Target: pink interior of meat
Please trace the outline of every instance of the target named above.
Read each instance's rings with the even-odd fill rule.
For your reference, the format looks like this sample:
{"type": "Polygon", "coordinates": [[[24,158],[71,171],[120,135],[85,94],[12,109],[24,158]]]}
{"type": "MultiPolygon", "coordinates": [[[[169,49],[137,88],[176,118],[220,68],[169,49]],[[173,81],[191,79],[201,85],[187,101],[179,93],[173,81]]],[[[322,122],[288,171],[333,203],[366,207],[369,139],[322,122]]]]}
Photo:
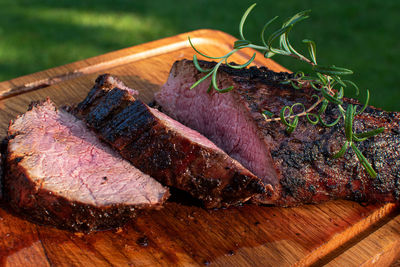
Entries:
{"type": "Polygon", "coordinates": [[[220,150],[218,151],[224,152],[207,138],[198,132],[190,128],[189,128],[175,120],[164,114],[155,109],[151,108],[152,111],[154,115],[162,120],[166,125],[167,126],[173,129],[178,133],[184,136],[192,141],[202,145],[210,148],[220,150]]]}
{"type": "Polygon", "coordinates": [[[49,101],[40,106],[36,107],[17,119],[11,129],[11,133],[19,133],[10,143],[10,149],[24,158],[20,163],[29,172],[29,176],[34,180],[37,185],[69,199],[95,205],[125,204],[130,205],[152,204],[158,203],[166,191],[159,183],[149,176],[144,174],[124,160],[108,147],[102,144],[93,133],[89,131],[83,123],[68,113],[62,110],[56,111],[49,101]]]}
{"type": "MultiPolygon", "coordinates": [[[[188,74],[191,70],[194,74],[196,69],[188,67],[184,70],[180,69],[173,75],[170,76],[167,82],[156,96],[156,100],[163,108],[167,113],[184,124],[200,132],[210,139],[218,146],[264,181],[273,185],[277,183],[276,173],[272,165],[272,161],[266,140],[259,137],[257,133],[257,129],[255,124],[241,106],[237,104],[231,93],[219,94],[215,93],[211,94],[206,93],[210,82],[204,82],[194,89],[189,90],[190,86],[195,82],[193,75],[188,74]]],[[[227,87],[223,83],[221,86],[227,87]]]]}

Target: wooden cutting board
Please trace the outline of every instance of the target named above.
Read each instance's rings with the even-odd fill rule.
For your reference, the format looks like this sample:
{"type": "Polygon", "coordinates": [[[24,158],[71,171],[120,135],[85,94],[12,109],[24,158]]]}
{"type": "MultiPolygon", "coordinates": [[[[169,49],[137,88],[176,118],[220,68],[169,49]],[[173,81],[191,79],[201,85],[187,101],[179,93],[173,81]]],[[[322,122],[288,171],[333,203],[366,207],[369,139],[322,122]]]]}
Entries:
{"type": "MultiPolygon", "coordinates": [[[[33,224],[13,214],[4,203],[0,209],[0,265],[13,266],[203,266],[271,266],[312,265],[354,266],[363,265],[390,265],[400,254],[400,218],[397,206],[393,204],[363,206],[357,203],[345,201],[334,201],[319,205],[309,205],[293,208],[281,208],[246,204],[241,207],[208,211],[188,203],[169,201],[161,211],[146,211],[138,218],[119,229],[87,234],[75,234],[50,227],[33,224]]],[[[10,120],[25,111],[31,101],[49,97],[59,105],[67,105],[80,102],[86,95],[98,74],[109,73],[119,76],[127,85],[140,91],[140,98],[147,102],[151,101],[154,94],[166,80],[171,66],[175,60],[192,57],[193,53],[186,38],[190,35],[197,48],[213,55],[222,55],[231,50],[235,38],[222,32],[210,30],[199,30],[125,49],[0,83],[0,137],[4,137],[10,120]]],[[[254,65],[264,65],[276,71],[287,70],[259,54],[254,65]]],[[[230,59],[239,63],[247,61],[254,51],[248,50],[236,54],[230,59]]]]}

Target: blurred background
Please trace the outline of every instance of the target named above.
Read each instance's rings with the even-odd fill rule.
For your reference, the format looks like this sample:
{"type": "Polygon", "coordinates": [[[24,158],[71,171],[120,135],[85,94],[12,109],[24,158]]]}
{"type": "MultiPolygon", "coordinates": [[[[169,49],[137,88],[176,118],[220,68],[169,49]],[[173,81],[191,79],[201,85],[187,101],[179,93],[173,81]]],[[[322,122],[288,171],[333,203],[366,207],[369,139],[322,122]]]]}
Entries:
{"type": "MultiPolygon", "coordinates": [[[[0,0],[0,81],[2,81],[123,48],[201,28],[208,28],[221,30],[238,37],[238,25],[243,12],[255,1],[239,0],[218,1],[204,0],[176,0],[172,1],[160,0],[143,1],[121,0],[108,1],[104,0],[87,1],[71,0],[0,0]]],[[[332,64],[354,70],[355,74],[349,77],[359,85],[360,89],[369,88],[372,96],[370,104],[389,110],[400,111],[400,87],[396,80],[400,77],[400,36],[400,0],[369,0],[359,1],[339,0],[333,1],[311,0],[292,0],[278,1],[258,1],[258,5],[249,17],[245,29],[245,37],[259,43],[259,33],[265,22],[277,14],[282,19],[270,29],[276,29],[285,18],[305,9],[312,9],[311,18],[297,25],[291,34],[292,45],[296,48],[304,47],[300,40],[307,38],[317,42],[317,59],[320,64],[332,64]]],[[[277,62],[294,71],[304,69],[304,65],[291,59],[280,57],[273,57],[277,62]]]]}

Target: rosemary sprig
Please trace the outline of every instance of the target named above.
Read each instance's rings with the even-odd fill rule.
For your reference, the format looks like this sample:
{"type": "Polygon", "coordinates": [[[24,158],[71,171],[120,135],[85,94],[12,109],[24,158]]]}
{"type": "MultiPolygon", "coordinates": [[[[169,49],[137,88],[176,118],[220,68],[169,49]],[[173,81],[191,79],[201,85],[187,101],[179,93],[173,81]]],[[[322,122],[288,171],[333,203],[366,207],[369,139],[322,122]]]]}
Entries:
{"type": "Polygon", "coordinates": [[[239,24],[239,34],[241,39],[234,42],[232,51],[220,57],[215,57],[209,56],[197,50],[191,41],[190,37],[188,38],[191,46],[197,53],[205,57],[213,60],[217,60],[217,64],[211,69],[203,69],[198,62],[196,54],[193,57],[194,64],[199,71],[207,74],[200,79],[189,88],[192,89],[211,76],[211,82],[208,91],[213,89],[220,93],[227,93],[235,88],[232,86],[220,89],[217,83],[217,75],[219,67],[224,63],[228,66],[235,69],[240,69],[245,68],[251,64],[256,57],[256,53],[245,63],[241,65],[233,65],[228,62],[229,58],[238,51],[244,48],[251,48],[262,52],[265,57],[269,58],[275,55],[280,55],[292,57],[304,62],[312,66],[313,74],[307,76],[302,72],[297,72],[293,77],[280,83],[290,85],[294,88],[299,90],[305,87],[312,87],[316,93],[311,96],[317,100],[307,110],[304,104],[300,103],[296,103],[291,106],[284,106],[281,110],[279,116],[265,109],[262,113],[266,121],[281,121],[286,127],[287,133],[292,133],[296,128],[299,121],[299,117],[305,116],[308,122],[314,125],[319,123],[325,127],[332,127],[344,119],[344,131],[346,140],[340,150],[332,156],[336,158],[342,157],[350,147],[353,151],[362,165],[372,178],[376,178],[377,174],[368,161],[358,148],[355,143],[363,141],[384,131],[383,127],[378,128],[364,133],[355,133],[353,126],[355,117],[363,112],[367,106],[369,101],[369,92],[367,89],[367,98],[363,107],[358,111],[355,106],[348,104],[345,110],[343,103],[344,89],[350,87],[355,88],[357,96],[359,93],[359,89],[355,83],[349,80],[341,78],[343,76],[353,74],[353,71],[346,68],[329,65],[318,65],[317,60],[316,45],[314,41],[305,38],[303,42],[308,46],[309,58],[303,55],[293,48],[289,41],[289,34],[296,24],[308,18],[311,11],[307,10],[298,13],[285,21],[280,28],[271,33],[268,38],[265,37],[266,29],[279,17],[274,17],[265,24],[261,32],[261,37],[262,45],[255,44],[248,40],[244,37],[243,28],[248,16],[256,4],[252,4],[244,13],[239,24]],[[329,104],[336,105],[339,112],[338,117],[332,122],[328,122],[324,121],[323,116],[329,104]],[[301,112],[295,112],[295,109],[301,109],[301,112]],[[274,45],[279,39],[279,46],[274,45]]]}

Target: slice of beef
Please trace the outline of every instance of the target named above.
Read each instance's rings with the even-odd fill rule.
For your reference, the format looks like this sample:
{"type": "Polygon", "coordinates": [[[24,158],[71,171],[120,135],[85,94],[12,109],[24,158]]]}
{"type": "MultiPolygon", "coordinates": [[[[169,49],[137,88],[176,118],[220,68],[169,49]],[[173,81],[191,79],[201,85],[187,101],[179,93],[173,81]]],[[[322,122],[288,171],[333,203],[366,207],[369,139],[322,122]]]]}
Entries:
{"type": "MultiPolygon", "coordinates": [[[[385,112],[372,107],[367,108],[363,114],[358,116],[354,126],[357,132],[361,132],[383,126],[387,128],[384,133],[357,144],[379,175],[376,179],[371,178],[362,167],[352,152],[348,151],[343,158],[333,160],[332,155],[339,150],[344,141],[343,122],[332,128],[311,125],[302,117],[296,130],[290,135],[286,133],[284,125],[280,122],[266,122],[261,113],[266,110],[278,115],[282,107],[298,102],[303,103],[308,107],[316,100],[311,98],[312,89],[295,90],[279,83],[291,74],[273,72],[263,67],[237,70],[222,66],[219,71],[218,78],[220,89],[234,84],[234,90],[228,93],[220,94],[215,92],[207,93],[209,83],[205,82],[190,91],[189,87],[205,74],[198,73],[191,60],[176,61],[172,68],[167,82],[156,96],[156,100],[167,114],[208,137],[231,156],[240,162],[265,182],[273,186],[275,194],[271,196],[261,194],[254,198],[256,202],[286,206],[297,205],[303,203],[317,203],[331,199],[348,199],[362,202],[377,201],[398,201],[400,196],[400,144],[399,113],[385,112]]],[[[332,122],[336,117],[337,111],[329,105],[325,119],[332,122]]],[[[200,62],[204,68],[212,68],[215,63],[209,62],[200,62]]],[[[344,107],[349,103],[358,104],[353,100],[345,99],[344,107]]]]}
{"type": "Polygon", "coordinates": [[[57,110],[53,103],[48,100],[41,103],[35,103],[28,112],[18,118],[10,125],[8,133],[7,171],[4,187],[5,195],[12,208],[30,220],[40,223],[53,225],[60,228],[86,232],[120,226],[135,216],[137,209],[160,207],[169,195],[168,190],[151,177],[143,173],[131,165],[105,144],[98,140],[95,134],[86,127],[85,123],[63,110],[57,110]]]}
{"type": "Polygon", "coordinates": [[[233,205],[246,201],[253,195],[270,191],[270,187],[265,188],[260,180],[238,162],[230,157],[213,143],[197,132],[184,126],[155,109],[151,108],[140,100],[135,100],[133,94],[134,90],[126,90],[126,86],[120,86],[120,82],[116,83],[117,79],[108,75],[103,75],[97,78],[94,88],[90,92],[86,99],[79,104],[76,109],[77,116],[85,120],[89,126],[95,130],[103,140],[111,144],[124,158],[128,160],[141,170],[166,185],[171,186],[187,191],[193,196],[203,201],[205,207],[210,208],[233,205]]]}

